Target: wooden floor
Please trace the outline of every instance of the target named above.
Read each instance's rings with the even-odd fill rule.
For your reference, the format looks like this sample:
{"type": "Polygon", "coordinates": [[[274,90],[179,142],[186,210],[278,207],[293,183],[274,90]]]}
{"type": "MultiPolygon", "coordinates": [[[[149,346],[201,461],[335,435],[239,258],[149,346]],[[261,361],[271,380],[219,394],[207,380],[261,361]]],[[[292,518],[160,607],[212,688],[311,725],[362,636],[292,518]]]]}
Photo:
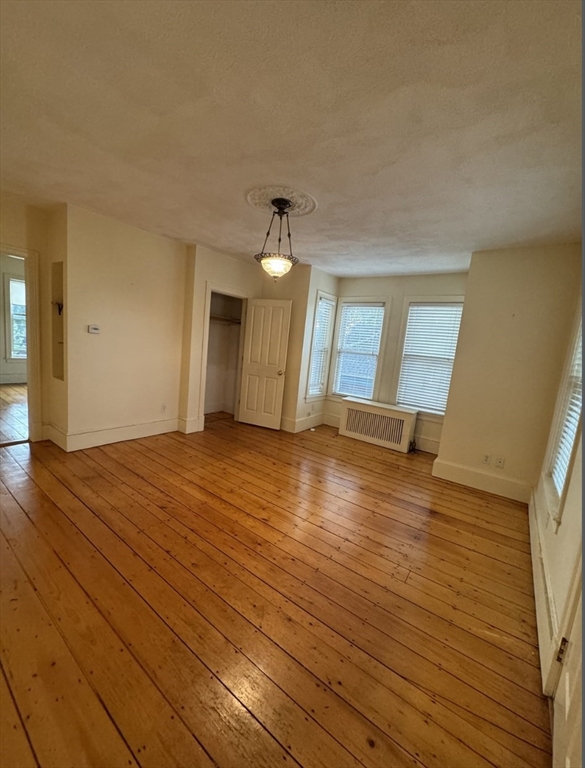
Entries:
{"type": "Polygon", "coordinates": [[[329,426],[292,436],[211,417],[203,433],[163,435],[67,454],[48,442],[1,448],[2,468],[2,766],[211,766],[269,768],[279,765],[468,768],[475,766],[550,766],[549,710],[540,690],[526,506],[432,478],[430,454],[403,455],[341,437],[329,426]]]}
{"type": "Polygon", "coordinates": [[[0,443],[28,440],[28,417],[27,384],[0,384],[0,443]]]}

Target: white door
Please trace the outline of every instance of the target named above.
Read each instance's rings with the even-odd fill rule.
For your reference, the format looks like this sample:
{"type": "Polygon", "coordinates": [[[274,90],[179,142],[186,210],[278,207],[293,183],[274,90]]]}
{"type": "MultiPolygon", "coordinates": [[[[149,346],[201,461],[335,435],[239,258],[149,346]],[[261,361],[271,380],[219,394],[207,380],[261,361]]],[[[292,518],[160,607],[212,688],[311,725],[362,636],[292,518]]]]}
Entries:
{"type": "Polygon", "coordinates": [[[279,430],[280,426],[285,378],[291,307],[292,302],[288,300],[267,300],[253,299],[248,301],[241,380],[239,415],[239,420],[247,423],[279,430]]]}
{"type": "Polygon", "coordinates": [[[582,599],[580,598],[570,634],[569,633],[558,684],[553,701],[554,710],[553,757],[553,768],[582,768],[582,722],[581,718],[582,708],[582,599]]]}

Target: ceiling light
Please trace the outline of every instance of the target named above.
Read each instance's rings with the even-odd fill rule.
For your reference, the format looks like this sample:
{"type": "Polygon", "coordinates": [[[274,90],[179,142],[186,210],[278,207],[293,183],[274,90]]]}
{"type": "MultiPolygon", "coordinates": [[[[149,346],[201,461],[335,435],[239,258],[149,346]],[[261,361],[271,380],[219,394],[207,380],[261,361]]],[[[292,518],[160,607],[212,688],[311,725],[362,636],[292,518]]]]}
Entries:
{"type": "Polygon", "coordinates": [[[288,210],[292,204],[288,198],[278,197],[271,200],[271,204],[274,208],[271,219],[270,224],[261,252],[255,255],[254,257],[268,274],[276,280],[279,277],[288,273],[293,266],[298,263],[298,259],[292,255],[292,244],[288,210]],[[265,251],[270,235],[275,216],[279,217],[278,242],[276,251],[265,251]],[[283,220],[286,216],[287,233],[289,254],[283,254],[281,248],[283,220]]]}

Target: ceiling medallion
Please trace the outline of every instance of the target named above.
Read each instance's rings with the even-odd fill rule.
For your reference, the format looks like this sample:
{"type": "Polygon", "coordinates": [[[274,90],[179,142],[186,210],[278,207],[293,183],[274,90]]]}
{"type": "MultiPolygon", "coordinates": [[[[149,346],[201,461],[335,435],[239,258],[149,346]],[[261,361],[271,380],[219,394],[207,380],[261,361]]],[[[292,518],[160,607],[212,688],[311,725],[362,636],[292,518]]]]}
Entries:
{"type": "Polygon", "coordinates": [[[247,202],[253,207],[262,210],[272,212],[273,207],[272,201],[279,198],[288,200],[291,203],[288,209],[288,213],[291,217],[308,215],[316,210],[317,206],[317,202],[312,196],[307,193],[289,188],[284,186],[273,185],[271,186],[256,188],[249,191],[246,195],[247,202]]]}

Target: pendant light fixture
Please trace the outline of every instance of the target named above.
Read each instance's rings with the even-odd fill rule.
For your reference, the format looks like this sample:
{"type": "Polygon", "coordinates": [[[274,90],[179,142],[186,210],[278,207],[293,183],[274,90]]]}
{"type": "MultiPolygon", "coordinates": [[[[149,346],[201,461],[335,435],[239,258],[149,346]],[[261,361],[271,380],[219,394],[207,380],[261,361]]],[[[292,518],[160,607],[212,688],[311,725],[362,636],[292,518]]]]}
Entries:
{"type": "Polygon", "coordinates": [[[262,267],[275,281],[281,276],[287,274],[294,265],[298,263],[298,259],[292,254],[292,243],[289,220],[289,215],[288,211],[292,205],[291,200],[283,197],[277,197],[271,200],[271,204],[274,208],[271,219],[270,224],[261,252],[253,257],[259,262],[262,267]],[[277,251],[266,251],[266,247],[270,236],[272,227],[276,216],[279,218],[278,235],[277,251]],[[281,248],[283,220],[286,216],[286,223],[289,254],[283,254],[281,248]]]}

